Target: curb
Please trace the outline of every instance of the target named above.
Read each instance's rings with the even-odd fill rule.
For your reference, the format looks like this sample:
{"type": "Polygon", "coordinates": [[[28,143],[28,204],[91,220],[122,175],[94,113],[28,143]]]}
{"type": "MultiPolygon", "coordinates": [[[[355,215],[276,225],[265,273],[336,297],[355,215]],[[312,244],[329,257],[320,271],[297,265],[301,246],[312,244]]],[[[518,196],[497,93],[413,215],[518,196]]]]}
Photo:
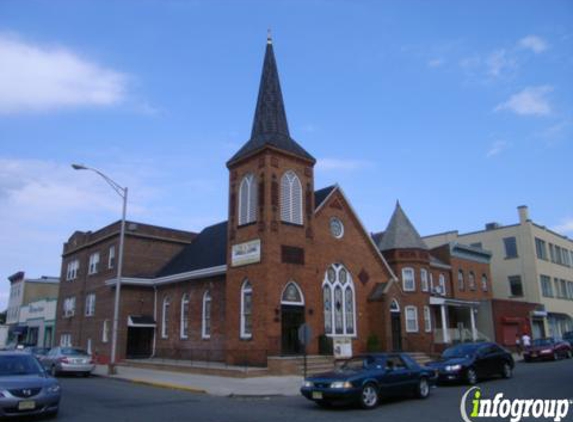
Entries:
{"type": "Polygon", "coordinates": [[[207,394],[206,390],[194,387],[183,386],[176,384],[166,383],[151,381],[140,379],[123,379],[129,382],[136,384],[156,387],[168,389],[175,390],[185,391],[198,394],[207,394]]]}

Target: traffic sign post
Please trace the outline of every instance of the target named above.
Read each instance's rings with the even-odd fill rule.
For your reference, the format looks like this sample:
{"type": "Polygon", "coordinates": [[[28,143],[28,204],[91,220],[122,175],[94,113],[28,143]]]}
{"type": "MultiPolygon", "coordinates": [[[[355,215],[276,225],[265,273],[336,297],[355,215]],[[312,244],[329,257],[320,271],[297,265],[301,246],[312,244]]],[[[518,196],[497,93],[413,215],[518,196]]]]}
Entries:
{"type": "Polygon", "coordinates": [[[312,332],[311,328],[308,324],[304,323],[298,328],[298,337],[299,341],[303,346],[303,368],[304,378],[308,377],[307,376],[307,346],[310,342],[312,338],[312,332]]]}

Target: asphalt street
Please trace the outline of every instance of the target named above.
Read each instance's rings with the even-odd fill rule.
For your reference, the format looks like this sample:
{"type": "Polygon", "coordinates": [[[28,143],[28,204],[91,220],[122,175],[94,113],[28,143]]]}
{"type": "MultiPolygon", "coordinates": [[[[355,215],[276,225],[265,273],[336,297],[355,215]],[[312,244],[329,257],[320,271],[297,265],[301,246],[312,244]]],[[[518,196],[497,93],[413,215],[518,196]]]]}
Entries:
{"type": "MultiPolygon", "coordinates": [[[[63,398],[58,421],[106,422],[119,421],[145,422],[150,421],[246,422],[261,421],[346,421],[350,420],[373,421],[460,421],[460,399],[468,387],[459,385],[439,387],[432,390],[431,396],[427,400],[408,399],[385,401],[375,410],[367,411],[351,407],[330,409],[323,409],[301,397],[272,397],[260,398],[238,397],[218,397],[140,385],[127,382],[95,377],[86,379],[67,377],[61,379],[63,398]]],[[[573,359],[565,361],[527,364],[517,363],[513,379],[507,380],[499,379],[481,382],[482,397],[492,397],[502,391],[507,398],[564,398],[573,399],[573,359]]],[[[573,421],[573,406],[565,420],[573,421]]]]}

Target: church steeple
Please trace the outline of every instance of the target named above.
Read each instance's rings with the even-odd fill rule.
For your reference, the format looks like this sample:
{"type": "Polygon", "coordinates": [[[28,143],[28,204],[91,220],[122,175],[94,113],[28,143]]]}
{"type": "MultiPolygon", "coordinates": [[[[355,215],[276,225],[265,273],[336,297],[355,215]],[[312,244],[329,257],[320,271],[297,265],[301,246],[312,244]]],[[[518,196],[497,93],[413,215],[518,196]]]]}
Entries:
{"type": "Polygon", "coordinates": [[[394,212],[384,234],[379,236],[377,243],[378,248],[382,251],[394,249],[419,249],[428,250],[427,246],[403,210],[399,202],[397,200],[394,212]]]}
{"type": "Polygon", "coordinates": [[[267,41],[262,73],[250,140],[226,163],[229,165],[268,146],[302,157],[315,163],[315,159],[290,137],[275,57],[272,40],[269,30],[267,41]]]}

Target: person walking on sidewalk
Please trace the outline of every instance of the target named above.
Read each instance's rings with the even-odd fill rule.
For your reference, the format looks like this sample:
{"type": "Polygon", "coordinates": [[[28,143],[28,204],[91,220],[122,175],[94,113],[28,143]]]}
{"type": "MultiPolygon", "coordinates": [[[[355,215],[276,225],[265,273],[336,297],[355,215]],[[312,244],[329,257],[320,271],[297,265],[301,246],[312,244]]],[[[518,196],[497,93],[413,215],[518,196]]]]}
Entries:
{"type": "Polygon", "coordinates": [[[531,345],[531,338],[525,331],[521,339],[521,345],[524,351],[529,349],[531,345]]]}

